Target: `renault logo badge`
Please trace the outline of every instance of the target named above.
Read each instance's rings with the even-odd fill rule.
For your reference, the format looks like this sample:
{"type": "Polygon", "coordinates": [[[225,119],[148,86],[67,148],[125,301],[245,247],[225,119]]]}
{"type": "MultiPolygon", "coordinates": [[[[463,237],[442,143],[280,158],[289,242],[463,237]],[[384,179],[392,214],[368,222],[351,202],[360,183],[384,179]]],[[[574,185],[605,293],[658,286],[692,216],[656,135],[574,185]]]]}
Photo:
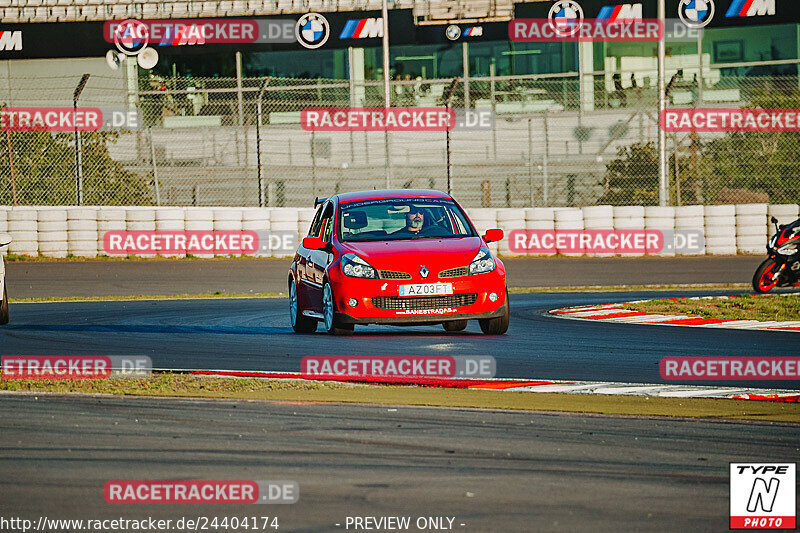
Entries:
{"type": "Polygon", "coordinates": [[[427,278],[429,274],[429,270],[424,266],[422,266],[419,271],[422,278],[427,278]]]}

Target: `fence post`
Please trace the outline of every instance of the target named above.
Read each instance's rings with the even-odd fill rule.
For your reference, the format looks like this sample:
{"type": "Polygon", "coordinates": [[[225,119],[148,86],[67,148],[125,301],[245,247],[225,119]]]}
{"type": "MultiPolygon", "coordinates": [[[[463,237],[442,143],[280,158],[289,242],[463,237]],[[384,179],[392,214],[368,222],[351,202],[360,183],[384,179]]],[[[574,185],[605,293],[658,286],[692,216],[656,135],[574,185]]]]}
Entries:
{"type": "Polygon", "coordinates": [[[266,203],[262,160],[261,143],[260,130],[262,123],[262,101],[264,92],[272,77],[266,77],[262,82],[257,99],[257,122],[256,126],[257,148],[257,163],[259,199],[259,207],[265,207],[266,203]]]}
{"type": "Polygon", "coordinates": [[[150,146],[153,175],[154,179],[154,184],[156,197],[156,201],[157,207],[161,205],[160,191],[160,187],[157,168],[156,155],[153,140],[152,131],[152,127],[148,127],[148,137],[150,146]]]}
{"type": "Polygon", "coordinates": [[[6,135],[9,161],[10,179],[12,191],[12,205],[16,208],[18,201],[17,187],[16,180],[16,173],[13,156],[13,151],[11,137],[11,131],[7,128],[6,135]]]}
{"type": "MultiPolygon", "coordinates": [[[[384,100],[386,114],[388,115],[391,104],[390,89],[390,81],[389,37],[388,14],[388,4],[387,0],[382,0],[382,25],[383,29],[382,44],[383,73],[384,89],[384,100]]],[[[388,127],[385,131],[385,154],[386,176],[386,188],[389,189],[392,179],[392,170],[390,156],[390,145],[388,127]]]]}
{"type": "Polygon", "coordinates": [[[391,147],[389,133],[388,128],[384,130],[385,140],[385,173],[386,175],[385,188],[388,189],[391,187],[392,179],[391,152],[391,147]]]}
{"type": "MultiPolygon", "coordinates": [[[[450,126],[446,130],[446,164],[447,186],[447,194],[452,195],[452,160],[450,136],[450,126]]],[[[445,98],[445,106],[449,115],[450,106],[450,102],[456,87],[459,81],[459,77],[455,77],[452,81],[445,98]]]]}
{"type": "Polygon", "coordinates": [[[543,163],[542,167],[543,173],[543,191],[542,195],[543,199],[543,206],[545,207],[549,206],[548,192],[549,184],[548,185],[549,177],[548,161],[549,159],[549,142],[548,111],[545,109],[544,116],[544,135],[545,139],[544,148],[543,163]]]}
{"type": "Polygon", "coordinates": [[[490,76],[490,98],[492,113],[492,118],[495,122],[495,127],[492,128],[491,132],[492,136],[493,154],[493,160],[497,160],[497,129],[496,125],[497,123],[496,119],[497,115],[496,110],[496,83],[495,79],[496,71],[496,66],[494,62],[489,64],[490,76]]]}
{"type": "Polygon", "coordinates": [[[529,201],[530,207],[534,207],[534,193],[533,189],[534,173],[533,145],[532,132],[532,118],[528,117],[528,149],[529,185],[529,201]]]}
{"type": "Polygon", "coordinates": [[[236,73],[237,92],[238,110],[238,125],[242,126],[244,122],[243,119],[243,104],[242,81],[242,67],[241,52],[237,50],[235,55],[236,73]]]}
{"type": "Polygon", "coordinates": [[[464,87],[464,106],[465,110],[470,108],[469,81],[469,60],[468,41],[462,41],[462,59],[463,65],[464,87]]]}
{"type": "MultiPolygon", "coordinates": [[[[666,108],[665,79],[665,43],[664,39],[660,39],[657,46],[658,56],[658,106],[659,116],[658,123],[659,177],[659,206],[667,206],[669,203],[669,196],[667,166],[666,141],[666,133],[660,123],[662,114],[666,108]]],[[[663,28],[665,18],[665,0],[658,0],[658,18],[663,28]]]]}
{"type": "Polygon", "coordinates": [[[75,144],[75,167],[76,189],[76,205],[83,205],[83,188],[82,165],[82,156],[81,139],[77,127],[77,102],[91,74],[85,73],[81,78],[73,93],[73,117],[75,144]]]}
{"type": "Polygon", "coordinates": [[[317,188],[316,165],[316,159],[315,132],[312,128],[311,135],[311,143],[310,152],[312,163],[312,195],[316,195],[317,188]]]}

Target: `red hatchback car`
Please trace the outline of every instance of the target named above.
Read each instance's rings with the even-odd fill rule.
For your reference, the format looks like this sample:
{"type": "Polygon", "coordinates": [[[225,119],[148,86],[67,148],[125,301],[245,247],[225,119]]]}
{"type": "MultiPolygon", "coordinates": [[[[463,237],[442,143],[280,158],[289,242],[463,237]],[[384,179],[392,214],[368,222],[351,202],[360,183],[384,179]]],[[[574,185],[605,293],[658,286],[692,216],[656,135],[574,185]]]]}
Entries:
{"type": "Polygon", "coordinates": [[[291,324],[296,333],[314,333],[319,322],[331,334],[352,334],[355,324],[423,325],[442,324],[446,332],[466,329],[468,319],[477,319],[484,334],[505,334],[509,324],[509,308],[504,264],[488,250],[487,243],[503,239],[503,230],[493,229],[480,236],[459,204],[448,194],[430,190],[384,190],[340,194],[317,202],[318,208],[307,237],[303,240],[291,264],[288,279],[290,302],[291,324]]]}

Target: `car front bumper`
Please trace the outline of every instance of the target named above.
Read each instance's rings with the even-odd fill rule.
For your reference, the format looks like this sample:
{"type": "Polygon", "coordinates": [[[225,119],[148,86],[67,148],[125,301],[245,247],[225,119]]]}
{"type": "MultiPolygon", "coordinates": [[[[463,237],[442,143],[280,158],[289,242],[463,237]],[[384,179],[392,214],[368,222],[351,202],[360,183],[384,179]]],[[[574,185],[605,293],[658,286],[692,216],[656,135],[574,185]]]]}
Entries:
{"type": "Polygon", "coordinates": [[[490,273],[443,279],[428,279],[396,280],[351,278],[343,275],[330,276],[337,310],[336,319],[342,323],[355,324],[383,324],[406,325],[437,324],[449,321],[493,318],[505,315],[507,302],[505,270],[496,269],[490,273]],[[453,296],[426,297],[422,296],[399,296],[399,285],[415,283],[452,283],[453,296]],[[357,304],[352,307],[351,300],[357,304]]]}

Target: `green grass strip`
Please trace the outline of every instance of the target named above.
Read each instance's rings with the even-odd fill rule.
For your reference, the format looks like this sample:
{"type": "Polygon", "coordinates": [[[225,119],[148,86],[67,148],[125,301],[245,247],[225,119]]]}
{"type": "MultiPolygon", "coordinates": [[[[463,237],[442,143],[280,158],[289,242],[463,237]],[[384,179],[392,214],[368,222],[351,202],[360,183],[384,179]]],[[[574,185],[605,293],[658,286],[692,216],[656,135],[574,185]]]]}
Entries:
{"type": "Polygon", "coordinates": [[[800,320],[800,294],[773,294],[758,296],[743,294],[738,296],[722,299],[718,298],[706,299],[651,300],[646,302],[626,305],[629,309],[652,313],[670,315],[688,315],[706,318],[769,321],[795,321],[800,320]]]}
{"type": "Polygon", "coordinates": [[[653,417],[672,417],[800,423],[800,403],[710,399],[662,398],[655,397],[521,392],[412,387],[406,386],[372,386],[313,381],[204,376],[165,373],[153,375],[150,379],[112,380],[0,380],[0,391],[35,393],[79,393],[155,397],[224,399],[264,401],[321,402],[519,410],[653,417]]]}

